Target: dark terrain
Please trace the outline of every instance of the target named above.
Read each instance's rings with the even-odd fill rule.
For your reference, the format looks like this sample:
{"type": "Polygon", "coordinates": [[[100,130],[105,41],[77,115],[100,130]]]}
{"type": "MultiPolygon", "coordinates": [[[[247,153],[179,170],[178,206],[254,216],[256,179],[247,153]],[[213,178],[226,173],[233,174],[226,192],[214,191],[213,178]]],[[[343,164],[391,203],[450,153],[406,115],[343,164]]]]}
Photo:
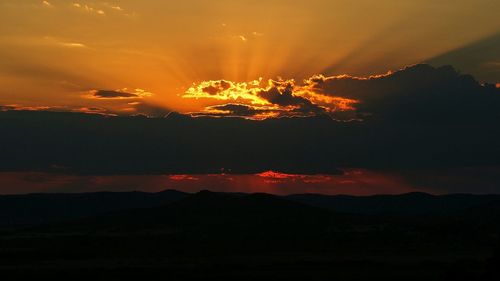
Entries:
{"type": "Polygon", "coordinates": [[[0,196],[0,271],[2,276],[42,278],[97,279],[112,279],[135,278],[143,280],[177,280],[213,278],[229,280],[371,280],[493,280],[499,277],[500,195],[472,195],[462,194],[438,196],[420,193],[363,197],[345,196],[328,196],[308,194],[281,197],[265,194],[214,193],[207,191],[191,194],[174,191],[165,191],[158,193],[131,192],[127,193],[42,194],[0,196]]]}

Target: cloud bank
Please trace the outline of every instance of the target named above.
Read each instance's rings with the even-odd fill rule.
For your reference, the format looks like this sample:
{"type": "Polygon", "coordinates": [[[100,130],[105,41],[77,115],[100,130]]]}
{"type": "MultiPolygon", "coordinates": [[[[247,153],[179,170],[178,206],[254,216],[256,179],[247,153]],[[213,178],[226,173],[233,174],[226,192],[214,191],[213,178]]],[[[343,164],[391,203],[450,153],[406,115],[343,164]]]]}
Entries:
{"type": "Polygon", "coordinates": [[[380,117],[388,115],[407,118],[415,117],[422,118],[436,118],[440,116],[453,116],[460,114],[470,115],[472,110],[486,118],[485,114],[495,114],[491,107],[498,102],[497,89],[493,84],[482,85],[469,75],[463,75],[450,66],[435,68],[425,64],[419,64],[386,74],[367,77],[356,77],[344,75],[326,77],[322,75],[315,75],[299,84],[292,80],[257,80],[246,83],[238,83],[222,80],[201,82],[188,89],[183,97],[189,99],[204,99],[219,102],[217,106],[208,106],[203,111],[193,113],[197,116],[204,115],[238,116],[253,119],[261,119],[271,117],[329,115],[335,119],[344,120],[364,119],[369,115],[380,117]],[[237,103],[240,110],[226,110],[234,107],[237,103]]]}
{"type": "Polygon", "coordinates": [[[212,116],[227,116],[242,117],[250,119],[262,119],[274,117],[297,116],[305,117],[321,114],[330,114],[334,115],[340,112],[352,110],[356,100],[333,96],[329,96],[313,91],[306,87],[298,85],[293,79],[287,80],[270,80],[264,81],[260,79],[248,82],[235,82],[223,80],[219,80],[205,81],[194,85],[187,90],[182,97],[188,99],[204,99],[220,102],[215,106],[208,106],[203,111],[191,113],[195,116],[203,116],[207,115],[212,116]],[[240,110],[226,110],[229,109],[234,109],[237,105],[240,110]]]}
{"type": "MultiPolygon", "coordinates": [[[[128,117],[60,112],[14,110],[10,107],[3,107],[0,113],[0,128],[2,135],[0,146],[6,148],[0,162],[0,171],[22,171],[61,172],[52,167],[65,167],[64,173],[112,175],[121,174],[220,174],[258,174],[268,170],[293,174],[342,174],[343,168],[358,168],[377,171],[384,171],[418,178],[419,171],[430,171],[431,176],[439,178],[439,171],[475,171],[495,170],[500,164],[500,91],[495,85],[478,83],[473,77],[459,73],[451,67],[434,68],[427,65],[418,65],[388,74],[364,78],[345,76],[330,77],[316,76],[298,85],[290,81],[239,83],[224,81],[202,82],[188,90],[185,98],[202,98],[221,103],[205,107],[203,112],[188,114],[171,113],[167,115],[168,110],[158,110],[143,100],[133,101],[133,107],[145,106],[161,118],[128,117]],[[336,103],[322,101],[356,100],[347,109],[336,103]],[[344,119],[334,118],[343,113],[347,115],[344,119]]],[[[499,186],[494,177],[487,177],[488,186],[499,186]]],[[[108,100],[124,100],[120,92],[108,100]]],[[[100,108],[88,108],[89,112],[98,112],[100,108]]]]}

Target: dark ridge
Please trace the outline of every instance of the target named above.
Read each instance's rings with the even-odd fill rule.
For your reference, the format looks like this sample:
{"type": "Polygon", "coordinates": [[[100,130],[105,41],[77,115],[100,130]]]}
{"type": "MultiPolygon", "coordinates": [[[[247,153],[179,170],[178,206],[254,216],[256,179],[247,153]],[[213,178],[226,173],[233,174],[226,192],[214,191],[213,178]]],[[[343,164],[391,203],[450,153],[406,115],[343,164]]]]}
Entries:
{"type": "Polygon", "coordinates": [[[260,212],[264,210],[278,214],[295,213],[300,215],[303,209],[328,210],[340,213],[362,215],[390,215],[394,216],[423,215],[445,215],[467,210],[495,204],[500,199],[500,195],[486,195],[454,194],[438,196],[424,193],[412,193],[397,195],[355,196],[341,195],[333,196],[314,194],[302,194],[283,196],[278,196],[266,194],[225,193],[213,192],[206,190],[193,194],[189,194],[174,190],[166,190],[158,193],[132,192],[115,192],[48,194],[7,195],[0,196],[0,226],[15,225],[29,225],[51,223],[90,217],[118,211],[164,207],[180,208],[206,214],[219,212],[222,216],[239,211],[250,215],[255,210],[260,212]]]}
{"type": "MultiPolygon", "coordinates": [[[[500,217],[500,200],[498,195],[472,195],[464,194],[437,196],[421,193],[361,197],[347,196],[325,196],[314,194],[283,196],[265,194],[219,193],[205,190],[194,194],[187,194],[171,191],[147,194],[154,197],[166,194],[185,195],[170,203],[158,202],[157,206],[114,211],[66,221],[20,228],[2,228],[0,232],[0,259],[4,262],[1,269],[27,271],[43,275],[56,273],[52,266],[57,266],[58,275],[65,268],[86,272],[102,272],[108,268],[118,268],[113,276],[127,276],[123,268],[131,271],[161,269],[169,276],[173,272],[189,273],[203,264],[209,273],[225,271],[253,277],[256,270],[268,273],[270,269],[282,268],[278,275],[286,278],[277,280],[290,280],[289,275],[298,271],[305,274],[297,280],[307,280],[306,273],[317,272],[328,272],[328,276],[339,276],[338,272],[363,272],[363,278],[350,280],[366,280],[384,273],[384,280],[409,280],[405,277],[421,273],[425,276],[442,276],[447,272],[467,272],[469,266],[479,274],[486,271],[485,266],[496,266],[497,262],[485,263],[495,248],[500,230],[497,222],[500,217]],[[357,211],[368,209],[367,215],[340,214],[341,207],[357,211]],[[318,201],[298,203],[297,199],[325,199],[321,204],[309,205],[318,201]],[[404,208],[416,208],[433,211],[430,213],[410,213],[404,208]],[[396,219],[386,211],[398,213],[400,217],[396,219]],[[445,216],[439,213],[447,209],[445,216]],[[460,270],[449,268],[456,265],[460,270]]],[[[97,193],[92,195],[117,197],[124,195],[119,193],[97,193]]],[[[61,194],[62,199],[86,194],[61,194]]],[[[2,196],[3,200],[26,196],[2,196]]],[[[37,195],[51,199],[54,194],[37,195]]],[[[469,280],[497,280],[491,278],[469,280]]]]}
{"type": "Polygon", "coordinates": [[[164,205],[184,198],[187,194],[179,191],[169,190],[157,193],[133,192],[108,192],[86,193],[35,194],[19,195],[4,195],[0,196],[0,225],[24,225],[49,223],[93,216],[116,211],[139,208],[149,208],[164,205]]]}
{"type": "Polygon", "coordinates": [[[281,237],[294,238],[325,235],[331,230],[344,226],[351,217],[346,215],[340,216],[328,210],[317,208],[269,194],[251,194],[247,195],[226,193],[218,193],[207,191],[201,191],[169,204],[158,207],[126,210],[76,220],[65,223],[57,223],[28,229],[28,233],[46,233],[50,234],[63,233],[83,233],[88,232],[98,235],[108,234],[121,235],[128,233],[142,234],[147,233],[176,233],[184,235],[194,235],[198,237],[233,238],[281,237]]]}
{"type": "Polygon", "coordinates": [[[314,206],[330,209],[338,212],[358,214],[373,215],[387,214],[398,215],[437,214],[442,214],[451,213],[490,203],[500,199],[500,195],[484,195],[458,194],[442,195],[440,196],[417,192],[398,195],[378,195],[362,197],[344,195],[334,196],[311,194],[303,194],[286,196],[288,199],[314,206]]]}

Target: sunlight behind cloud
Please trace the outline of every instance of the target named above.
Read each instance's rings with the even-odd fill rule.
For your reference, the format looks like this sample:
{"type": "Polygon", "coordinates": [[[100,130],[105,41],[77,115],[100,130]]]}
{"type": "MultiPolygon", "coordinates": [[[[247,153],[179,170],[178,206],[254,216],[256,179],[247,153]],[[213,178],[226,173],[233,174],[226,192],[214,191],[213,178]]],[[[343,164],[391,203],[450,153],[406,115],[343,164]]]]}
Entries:
{"type": "Polygon", "coordinates": [[[188,99],[202,99],[215,100],[218,104],[205,107],[203,111],[191,113],[196,116],[229,116],[242,117],[252,119],[263,119],[271,117],[292,116],[311,116],[321,114],[331,114],[344,111],[349,111],[354,110],[354,105],[359,101],[352,99],[325,95],[316,91],[308,85],[298,85],[293,79],[287,80],[266,80],[261,79],[248,82],[235,82],[223,80],[209,81],[205,81],[194,85],[188,89],[182,97],[188,99]]]}
{"type": "MultiPolygon", "coordinates": [[[[183,112],[199,112],[210,106],[222,105],[212,98],[202,97],[202,91],[197,93],[198,100],[185,96],[193,82],[198,86],[205,81],[254,81],[262,77],[263,81],[279,77],[301,81],[319,73],[329,76],[344,74],[366,76],[420,62],[476,41],[500,30],[500,23],[495,12],[499,9],[498,1],[480,0],[473,3],[468,1],[456,1],[450,6],[447,1],[374,1],[315,0],[304,2],[269,1],[250,4],[244,1],[211,1],[193,0],[177,2],[153,0],[141,1],[50,1],[2,1],[0,12],[0,57],[2,74],[8,79],[0,93],[6,104],[18,104],[49,103],[49,99],[79,105],[74,91],[98,89],[146,88],[157,94],[151,98],[156,104],[183,112]],[[12,72],[11,61],[18,61],[16,69],[22,69],[22,78],[3,74],[12,72]],[[48,94],[46,98],[35,94],[42,86],[48,94]],[[479,19],[472,22],[466,19],[479,19]]],[[[342,107],[341,103],[295,88],[293,94],[304,98],[321,107],[342,107]]],[[[482,81],[484,76],[491,80],[493,64],[464,63],[461,72],[468,73],[467,65],[475,65],[469,72],[482,81]]],[[[237,97],[245,96],[251,103],[263,103],[261,99],[248,90],[225,95],[227,103],[240,103],[237,97]]],[[[499,83],[500,77],[495,80],[483,82],[499,83]]]]}

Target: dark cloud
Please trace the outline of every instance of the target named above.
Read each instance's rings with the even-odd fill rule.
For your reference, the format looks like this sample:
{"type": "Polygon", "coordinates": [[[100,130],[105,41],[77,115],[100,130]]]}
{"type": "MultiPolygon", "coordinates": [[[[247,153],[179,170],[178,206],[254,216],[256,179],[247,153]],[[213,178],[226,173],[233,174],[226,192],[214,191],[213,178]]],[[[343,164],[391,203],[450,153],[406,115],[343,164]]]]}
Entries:
{"type": "Polygon", "coordinates": [[[215,95],[222,91],[229,89],[231,87],[231,83],[228,83],[230,82],[223,80],[219,80],[221,81],[218,81],[209,86],[203,88],[203,92],[207,93],[211,95],[215,95]]]}
{"type": "MultiPolygon", "coordinates": [[[[260,79],[247,82],[233,82],[222,80],[215,80],[203,81],[188,88],[182,98],[208,99],[218,103],[217,106],[224,105],[229,101],[248,106],[256,111],[256,115],[252,116],[246,115],[238,115],[241,117],[258,120],[271,117],[311,116],[321,114],[339,115],[341,111],[352,111],[354,105],[358,101],[337,97],[333,97],[316,93],[307,87],[297,84],[294,79],[284,80],[280,78],[279,80],[266,80],[260,79]]],[[[203,115],[218,116],[225,116],[223,115],[235,116],[235,114],[227,114],[231,111],[219,112],[211,106],[204,109],[204,111],[193,113],[197,116],[203,115]]]]}
{"type": "Polygon", "coordinates": [[[73,111],[77,112],[81,112],[95,114],[114,114],[107,109],[99,107],[82,107],[80,108],[74,109],[73,111]]]}
{"type": "MultiPolygon", "coordinates": [[[[306,87],[330,96],[357,98],[356,111],[363,121],[339,122],[321,114],[301,115],[306,117],[272,118],[258,121],[241,118],[221,118],[199,117],[172,113],[164,118],[117,117],[87,114],[35,111],[16,111],[8,110],[0,112],[0,147],[5,147],[0,164],[0,171],[50,171],[53,165],[68,167],[67,172],[86,174],[163,174],[167,173],[190,174],[220,173],[221,169],[242,174],[273,170],[297,174],[339,174],[339,168],[354,167],[377,171],[393,171],[402,175],[413,175],[411,171],[460,171],[471,168],[493,167],[491,171],[496,171],[500,164],[500,93],[496,86],[479,84],[472,76],[460,74],[451,67],[434,68],[426,65],[417,65],[391,74],[364,79],[349,77],[317,77],[308,81],[306,87]]],[[[283,110],[289,107],[306,112],[314,111],[307,102],[292,93],[287,85],[276,84],[267,91],[260,91],[259,95],[283,110]]],[[[252,116],[262,112],[250,105],[226,104],[210,107],[212,111],[222,112],[222,116],[252,116]]],[[[500,184],[495,177],[490,176],[477,183],[492,189],[500,184]]],[[[446,190],[452,191],[458,181],[448,180],[446,190]]],[[[463,191],[467,188],[462,185],[457,190],[463,191]]],[[[437,190],[435,186],[428,187],[437,190]]]]}
{"type": "Polygon", "coordinates": [[[168,108],[144,102],[138,102],[133,104],[133,106],[135,110],[138,114],[143,114],[149,117],[165,117],[172,111],[168,109],[168,108]]]}
{"type": "Polygon", "coordinates": [[[98,98],[136,98],[140,97],[138,94],[125,92],[120,91],[108,90],[95,90],[93,93],[93,97],[98,98]]]}
{"type": "Polygon", "coordinates": [[[456,120],[498,118],[500,103],[499,90],[493,85],[483,85],[479,83],[470,75],[463,75],[450,66],[446,66],[435,68],[425,64],[419,64],[390,74],[365,78],[359,78],[346,76],[334,77],[317,76],[306,81],[308,87],[318,92],[328,95],[356,99],[360,101],[356,106],[357,111],[362,114],[369,114],[377,118],[395,119],[434,120],[452,119],[456,120]]]}
{"type": "Polygon", "coordinates": [[[193,117],[229,117],[250,118],[254,120],[260,120],[279,116],[283,113],[277,109],[272,109],[268,107],[255,107],[250,105],[229,103],[230,104],[215,105],[206,107],[203,111],[199,112],[191,112],[189,115],[193,117]]]}
{"type": "Polygon", "coordinates": [[[220,90],[218,90],[220,89],[213,86],[209,86],[204,88],[203,87],[203,91],[206,93],[213,95],[217,94],[220,90]]]}
{"type": "Polygon", "coordinates": [[[260,91],[258,95],[262,98],[273,104],[278,105],[282,107],[288,107],[286,106],[296,107],[292,111],[304,113],[314,114],[325,113],[325,109],[311,102],[311,101],[303,97],[294,95],[293,90],[294,86],[292,84],[288,84],[282,85],[279,84],[267,90],[260,91]]]}
{"type": "Polygon", "coordinates": [[[165,118],[120,117],[73,113],[37,111],[7,111],[0,112],[2,120],[11,120],[0,124],[0,129],[9,136],[0,139],[1,146],[10,148],[2,157],[0,164],[0,171],[50,171],[53,165],[68,167],[67,172],[83,174],[163,174],[167,173],[190,174],[220,173],[221,169],[235,173],[257,173],[268,170],[275,170],[292,173],[316,173],[335,174],[340,173],[334,162],[327,161],[327,154],[304,150],[304,143],[314,143],[318,126],[326,128],[333,124],[331,120],[311,118],[268,119],[260,122],[238,118],[194,118],[179,114],[170,114],[165,118]]]}
{"type": "Polygon", "coordinates": [[[405,68],[395,72],[366,78],[362,78],[342,75],[330,77],[316,76],[306,81],[306,83],[311,89],[328,95],[344,97],[366,101],[385,99],[390,96],[399,95],[409,92],[421,91],[434,88],[440,87],[459,76],[458,72],[451,66],[445,66],[437,68],[424,64],[420,64],[405,68]]]}
{"type": "Polygon", "coordinates": [[[224,105],[220,105],[208,107],[208,112],[212,112],[215,114],[217,114],[222,116],[226,115],[231,116],[252,116],[266,111],[262,110],[254,109],[253,107],[241,104],[226,104],[224,105]]]}
{"type": "Polygon", "coordinates": [[[492,35],[462,47],[451,50],[426,60],[430,65],[440,65],[451,64],[462,71],[473,74],[478,80],[493,83],[500,83],[500,32],[492,35]]]}
{"type": "Polygon", "coordinates": [[[0,105],[0,111],[4,111],[13,110],[15,109],[11,106],[0,105]]]}

